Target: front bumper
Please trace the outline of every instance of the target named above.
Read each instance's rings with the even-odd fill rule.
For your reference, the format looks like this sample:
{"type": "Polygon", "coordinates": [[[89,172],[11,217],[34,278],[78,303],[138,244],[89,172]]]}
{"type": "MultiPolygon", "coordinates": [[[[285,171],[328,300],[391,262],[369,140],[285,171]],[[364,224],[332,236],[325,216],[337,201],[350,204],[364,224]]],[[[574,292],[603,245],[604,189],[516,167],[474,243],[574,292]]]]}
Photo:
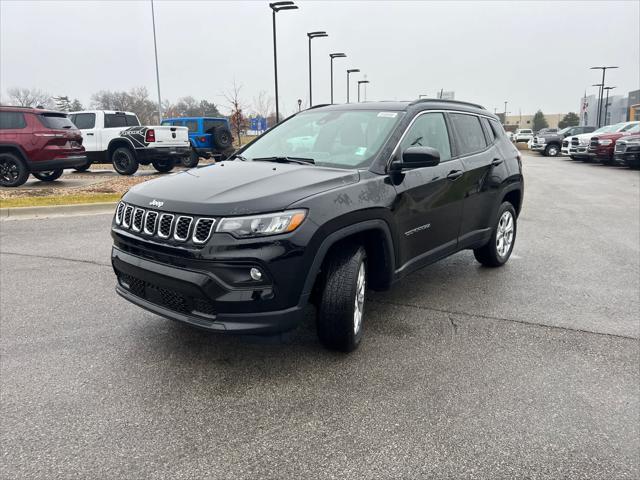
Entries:
{"type": "Polygon", "coordinates": [[[534,143],[533,142],[530,148],[533,151],[544,151],[546,147],[546,144],[534,143]]]}
{"type": "Polygon", "coordinates": [[[630,166],[636,166],[640,164],[640,151],[628,151],[624,153],[616,153],[614,156],[614,161],[616,164],[630,166]]]}
{"type": "Polygon", "coordinates": [[[116,290],[119,295],[131,302],[156,314],[201,328],[214,331],[244,333],[274,333],[289,330],[297,326],[302,316],[308,297],[303,296],[298,304],[288,308],[270,311],[262,311],[261,303],[273,295],[269,285],[234,288],[210,271],[185,268],[152,261],[123,251],[113,246],[112,253],[112,265],[118,279],[116,290]],[[219,312],[218,308],[226,303],[242,304],[244,312],[219,312]]]}
{"type": "Polygon", "coordinates": [[[36,171],[34,172],[80,167],[86,164],[88,160],[87,156],[84,154],[76,155],[48,160],[37,160],[28,162],[29,171],[36,171]]]}

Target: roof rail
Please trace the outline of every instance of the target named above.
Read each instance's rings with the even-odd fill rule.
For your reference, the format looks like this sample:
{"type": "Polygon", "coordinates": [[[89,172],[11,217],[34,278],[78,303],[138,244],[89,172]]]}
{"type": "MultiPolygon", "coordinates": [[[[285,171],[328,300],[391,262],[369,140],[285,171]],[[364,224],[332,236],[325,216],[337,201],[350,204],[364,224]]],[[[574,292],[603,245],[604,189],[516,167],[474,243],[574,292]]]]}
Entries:
{"type": "Polygon", "coordinates": [[[422,99],[417,99],[410,103],[410,106],[416,105],[416,104],[432,102],[439,103],[452,103],[456,104],[465,105],[481,109],[486,110],[482,105],[476,104],[469,102],[456,100],[438,99],[434,99],[424,98],[422,99]]]}

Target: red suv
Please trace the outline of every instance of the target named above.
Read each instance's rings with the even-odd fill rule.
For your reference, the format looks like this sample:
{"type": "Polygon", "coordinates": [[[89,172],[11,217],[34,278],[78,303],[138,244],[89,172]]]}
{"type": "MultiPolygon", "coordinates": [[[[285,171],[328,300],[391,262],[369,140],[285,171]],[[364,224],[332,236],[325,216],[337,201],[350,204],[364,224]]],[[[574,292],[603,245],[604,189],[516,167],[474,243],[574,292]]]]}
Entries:
{"type": "Polygon", "coordinates": [[[64,169],[86,165],[87,159],[80,132],[64,113],[40,109],[2,106],[0,110],[0,187],[16,187],[25,183],[30,173],[42,181],[54,181],[62,175],[64,169]]]}

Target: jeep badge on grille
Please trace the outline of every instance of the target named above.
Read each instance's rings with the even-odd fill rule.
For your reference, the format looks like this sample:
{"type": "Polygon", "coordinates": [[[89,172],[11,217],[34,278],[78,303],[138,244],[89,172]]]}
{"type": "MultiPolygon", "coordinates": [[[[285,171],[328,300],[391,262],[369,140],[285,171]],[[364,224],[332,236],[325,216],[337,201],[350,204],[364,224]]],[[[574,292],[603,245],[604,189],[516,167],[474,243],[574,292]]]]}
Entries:
{"type": "Polygon", "coordinates": [[[149,203],[150,206],[154,206],[159,208],[163,206],[164,202],[160,201],[154,199],[150,202],[149,203]]]}

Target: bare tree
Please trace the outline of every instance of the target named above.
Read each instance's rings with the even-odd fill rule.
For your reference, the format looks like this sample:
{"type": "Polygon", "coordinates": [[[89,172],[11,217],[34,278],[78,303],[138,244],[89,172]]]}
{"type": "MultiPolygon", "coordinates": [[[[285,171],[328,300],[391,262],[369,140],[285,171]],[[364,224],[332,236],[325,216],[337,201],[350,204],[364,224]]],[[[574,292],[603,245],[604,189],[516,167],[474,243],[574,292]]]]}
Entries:
{"type": "Polygon", "coordinates": [[[228,103],[231,113],[229,118],[233,132],[236,134],[239,147],[241,144],[241,134],[247,127],[247,121],[243,112],[245,108],[244,102],[240,99],[242,87],[242,85],[237,84],[234,78],[232,88],[223,94],[228,103]]]}
{"type": "Polygon", "coordinates": [[[16,87],[8,89],[9,103],[16,106],[31,107],[35,107],[40,106],[48,108],[52,106],[52,102],[51,95],[38,89],[34,89],[16,87]]]}
{"type": "Polygon", "coordinates": [[[263,118],[267,118],[273,113],[274,103],[273,97],[269,96],[266,91],[263,90],[258,93],[258,96],[253,98],[253,109],[257,115],[263,118]]]}
{"type": "Polygon", "coordinates": [[[135,113],[143,124],[151,124],[158,121],[157,108],[157,104],[149,99],[149,95],[146,87],[135,87],[128,92],[122,91],[100,91],[91,96],[93,108],[104,110],[131,111],[135,113]]]}

